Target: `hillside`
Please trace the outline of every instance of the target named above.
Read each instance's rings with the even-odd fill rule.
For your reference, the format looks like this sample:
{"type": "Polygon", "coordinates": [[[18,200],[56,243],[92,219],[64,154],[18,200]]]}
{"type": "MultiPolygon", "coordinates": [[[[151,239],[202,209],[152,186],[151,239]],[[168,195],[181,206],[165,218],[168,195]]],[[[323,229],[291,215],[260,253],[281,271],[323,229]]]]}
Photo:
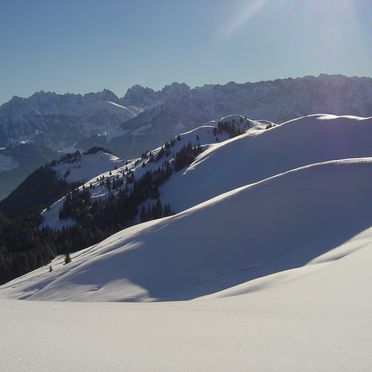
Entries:
{"type": "Polygon", "coordinates": [[[83,153],[77,152],[63,156],[59,161],[54,160],[45,165],[33,172],[8,196],[4,200],[0,201],[0,210],[9,216],[22,216],[32,211],[40,211],[40,207],[45,208],[68,191],[80,185],[94,176],[108,170],[122,165],[123,161],[111,154],[106,152],[102,149],[97,148],[89,153],[83,153]]]}
{"type": "Polygon", "coordinates": [[[53,273],[45,267],[1,287],[1,292],[10,297],[39,300],[105,301],[129,301],[174,300],[195,298],[227,288],[237,284],[285,270],[301,267],[309,262],[344,243],[372,225],[372,162],[371,158],[327,162],[299,168],[219,196],[184,212],[167,218],[135,226],[118,233],[98,244],[74,255],[70,264],[61,266],[61,258],[52,263],[53,273]]]}
{"type": "Polygon", "coordinates": [[[160,195],[164,202],[168,202],[174,210],[181,211],[222,193],[304,165],[336,159],[365,157],[372,156],[370,141],[372,137],[372,118],[363,118],[347,116],[339,117],[331,115],[311,115],[293,120],[265,131],[258,131],[249,133],[219,144],[215,144],[198,157],[197,161],[184,172],[173,176],[167,183],[160,188],[160,195]]]}
{"type": "MultiPolygon", "coordinates": [[[[182,171],[176,166],[178,156],[189,144],[194,147],[197,153],[204,151],[217,141],[221,142],[245,132],[251,133],[265,130],[268,124],[257,121],[252,121],[240,115],[232,115],[222,118],[218,121],[212,121],[207,124],[181,134],[167,141],[161,146],[145,152],[139,157],[127,160],[116,160],[115,167],[112,163],[103,164],[103,168],[98,167],[94,158],[91,166],[79,161],[76,167],[70,167],[76,179],[84,180],[79,189],[80,191],[89,190],[89,198],[91,202],[105,202],[113,196],[118,198],[133,191],[134,187],[133,182],[139,182],[149,172],[156,172],[160,169],[166,168],[168,173],[176,173],[182,171]],[[91,177],[82,177],[88,171],[91,177]],[[222,128],[221,123],[225,123],[226,129],[222,128]],[[220,124],[222,130],[217,130],[220,124]]],[[[64,221],[59,218],[59,213],[66,201],[66,196],[57,201],[42,213],[43,221],[42,226],[48,226],[59,230],[65,226],[71,226],[72,219],[64,221]]],[[[180,168],[183,168],[194,160],[195,154],[191,159],[180,168]]],[[[61,174],[68,169],[64,164],[64,170],[61,174]]],[[[146,201],[146,197],[141,201],[146,201]]],[[[72,177],[71,173],[68,178],[72,177]]]]}
{"type": "Polygon", "coordinates": [[[6,148],[0,148],[0,201],[6,197],[16,188],[21,184],[24,179],[39,167],[57,158],[61,155],[56,151],[47,147],[30,143],[20,143],[20,144],[6,148]]]}
{"type": "Polygon", "coordinates": [[[296,371],[349,372],[351,367],[354,371],[363,372],[371,369],[372,363],[370,344],[372,337],[371,317],[372,305],[371,281],[372,247],[371,228],[339,248],[340,254],[325,256],[323,261],[294,270],[267,277],[267,282],[252,281],[250,287],[239,286],[215,296],[225,298],[207,299],[181,302],[143,303],[94,303],[19,301],[0,299],[0,311],[3,320],[0,325],[0,345],[3,353],[0,363],[1,370],[12,371],[35,371],[46,370],[61,371],[78,370],[101,371],[107,369],[114,371],[188,371],[192,370],[215,371],[296,371]]]}
{"type": "Polygon", "coordinates": [[[372,239],[370,229],[335,251],[335,255],[326,257],[323,262],[280,273],[281,282],[276,276],[267,276],[267,282],[281,284],[269,288],[258,281],[252,281],[251,287],[238,286],[216,299],[204,299],[184,302],[140,303],[94,303],[19,301],[0,299],[2,319],[0,344],[3,352],[0,364],[3,370],[19,371],[24,370],[33,371],[48,370],[59,371],[80,370],[101,371],[108,368],[113,371],[188,371],[192,370],[217,371],[311,371],[327,372],[331,371],[349,372],[351,365],[354,371],[362,372],[370,370],[372,365],[370,342],[372,338],[371,315],[371,287],[372,239]]]}
{"type": "MultiPolygon", "coordinates": [[[[79,369],[100,370],[211,370],[314,371],[366,371],[371,369],[370,341],[372,337],[371,317],[372,211],[372,159],[368,145],[372,118],[342,117],[316,115],[300,118],[266,130],[268,124],[243,119],[249,132],[229,139],[228,133],[219,134],[217,143],[212,123],[183,134],[178,139],[123,164],[115,156],[96,151],[77,161],[78,154],[70,155],[54,167],[71,181],[92,175],[86,169],[95,170],[96,159],[90,162],[88,156],[103,156],[115,168],[87,181],[85,186],[97,200],[108,200],[113,191],[106,178],[116,180],[116,173],[128,167],[138,180],[148,171],[159,167],[155,160],[161,150],[172,165],[175,160],[173,153],[190,141],[201,142],[204,151],[191,164],[172,174],[159,189],[161,199],[174,197],[180,213],[126,228],[104,240],[72,254],[70,263],[65,264],[64,250],[56,249],[62,255],[43,263],[44,251],[38,251],[39,268],[0,286],[0,310],[3,321],[0,325],[0,346],[4,354],[0,361],[0,370],[49,370],[62,371],[79,369]],[[105,174],[105,183],[99,180],[105,174]]],[[[48,249],[42,238],[51,236],[53,230],[45,229],[35,243],[35,231],[30,243],[48,249]]],[[[59,237],[64,241],[84,232],[80,229],[59,237]]],[[[16,265],[29,262],[17,259],[16,265]]],[[[109,218],[117,212],[110,209],[109,218]]]]}

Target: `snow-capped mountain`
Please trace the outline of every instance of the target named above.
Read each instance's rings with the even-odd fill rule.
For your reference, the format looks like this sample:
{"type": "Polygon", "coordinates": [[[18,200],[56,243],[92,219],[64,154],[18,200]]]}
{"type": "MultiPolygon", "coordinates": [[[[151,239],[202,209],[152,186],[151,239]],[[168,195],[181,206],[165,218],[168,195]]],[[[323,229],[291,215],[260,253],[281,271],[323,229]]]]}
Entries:
{"type": "Polygon", "coordinates": [[[121,156],[132,157],[141,152],[159,145],[167,139],[172,137],[183,131],[192,129],[201,124],[217,118],[235,113],[239,113],[253,119],[265,119],[279,123],[302,116],[318,113],[326,113],[340,115],[372,116],[372,78],[350,78],[340,75],[321,75],[317,77],[310,76],[294,79],[280,79],[272,81],[239,84],[233,82],[223,85],[208,85],[191,89],[185,84],[174,83],[157,92],[147,88],[136,86],[128,90],[127,94],[119,100],[122,105],[135,105],[146,108],[144,112],[122,124],[123,133],[117,133],[111,138],[100,137],[91,139],[87,143],[91,146],[95,145],[106,146],[121,156]]]}
{"type": "MultiPolygon", "coordinates": [[[[143,152],[159,146],[170,138],[220,117],[240,113],[252,119],[265,119],[278,123],[306,115],[325,112],[338,115],[372,116],[372,78],[347,77],[340,75],[321,75],[317,77],[310,76],[294,79],[280,79],[272,81],[239,84],[233,82],[223,85],[207,85],[191,89],[187,84],[173,83],[158,91],[136,85],[129,89],[123,97],[119,98],[109,90],[96,93],[63,95],[47,92],[38,92],[28,98],[15,97],[0,107],[0,147],[29,142],[64,152],[72,152],[78,149],[85,150],[95,146],[108,148],[119,156],[125,158],[132,158],[143,152]]],[[[9,184],[10,191],[19,184],[19,180],[9,184]]],[[[2,159],[3,166],[9,167],[10,159],[2,159]]],[[[35,164],[34,169],[40,164],[35,164]]]]}
{"type": "Polygon", "coordinates": [[[70,94],[60,95],[55,93],[42,91],[34,94],[28,98],[14,97],[8,102],[0,106],[0,146],[6,146],[23,141],[31,141],[49,146],[55,149],[62,149],[75,143],[81,139],[99,132],[115,128],[122,122],[137,115],[142,110],[135,107],[125,107],[119,104],[116,95],[107,89],[101,92],[85,94],[70,94]]]}
{"type": "Polygon", "coordinates": [[[321,75],[317,77],[308,77],[251,83],[230,83],[223,85],[206,85],[192,89],[185,84],[173,83],[158,91],[136,85],[128,90],[122,99],[107,89],[97,93],[60,95],[48,92],[38,92],[28,98],[15,97],[0,107],[0,147],[21,141],[32,141],[61,150],[74,145],[83,150],[95,146],[106,146],[122,157],[133,157],[142,152],[158,146],[165,141],[181,132],[192,129],[211,120],[236,113],[240,113],[252,119],[265,119],[279,123],[302,116],[317,113],[328,113],[338,115],[372,116],[372,78],[347,77],[340,75],[321,75]]]}

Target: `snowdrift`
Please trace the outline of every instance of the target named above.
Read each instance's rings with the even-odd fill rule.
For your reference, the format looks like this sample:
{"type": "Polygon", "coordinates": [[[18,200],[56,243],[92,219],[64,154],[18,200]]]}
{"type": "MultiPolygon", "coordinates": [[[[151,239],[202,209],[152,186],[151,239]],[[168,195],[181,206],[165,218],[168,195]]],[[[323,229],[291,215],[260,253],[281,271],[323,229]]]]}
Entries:
{"type": "Polygon", "coordinates": [[[138,301],[191,299],[219,291],[237,284],[285,270],[300,267],[338,246],[372,225],[372,158],[324,162],[299,168],[224,194],[174,216],[132,227],[116,234],[96,245],[73,255],[71,264],[53,263],[54,271],[50,273],[44,267],[11,282],[1,288],[1,296],[39,300],[110,301],[138,301]]]}

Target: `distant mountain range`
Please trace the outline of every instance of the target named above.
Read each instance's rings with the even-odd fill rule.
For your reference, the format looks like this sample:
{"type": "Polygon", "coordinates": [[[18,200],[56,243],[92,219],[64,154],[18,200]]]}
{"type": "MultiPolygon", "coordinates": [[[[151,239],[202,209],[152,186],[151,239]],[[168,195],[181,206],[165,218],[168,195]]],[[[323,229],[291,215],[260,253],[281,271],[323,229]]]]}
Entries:
{"type": "MultiPolygon", "coordinates": [[[[308,76],[301,78],[239,84],[233,82],[223,85],[206,85],[192,89],[186,84],[174,83],[158,91],[136,85],[129,89],[121,99],[108,89],[97,93],[61,95],[49,92],[38,92],[27,98],[14,97],[8,102],[0,106],[0,147],[6,148],[22,143],[31,143],[62,152],[71,152],[77,149],[85,150],[93,146],[99,146],[108,148],[120,157],[132,158],[145,151],[155,147],[176,135],[223,116],[239,113],[253,119],[265,119],[279,123],[298,117],[315,113],[327,113],[341,115],[372,116],[372,79],[364,77],[347,77],[340,75],[321,75],[317,77],[308,76]]],[[[16,168],[17,161],[9,155],[0,162],[0,169],[6,177],[10,163],[16,168]]],[[[6,190],[0,185],[0,198],[5,196],[13,188],[17,186],[18,181],[11,184],[6,190]]],[[[34,169],[41,164],[35,164],[34,169]]]]}

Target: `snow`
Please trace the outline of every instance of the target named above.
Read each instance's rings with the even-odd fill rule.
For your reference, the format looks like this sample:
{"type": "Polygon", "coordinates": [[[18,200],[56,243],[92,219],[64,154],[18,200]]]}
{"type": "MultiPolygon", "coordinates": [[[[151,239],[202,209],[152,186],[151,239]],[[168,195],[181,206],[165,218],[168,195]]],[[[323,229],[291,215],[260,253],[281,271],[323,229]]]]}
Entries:
{"type": "Polygon", "coordinates": [[[95,176],[102,173],[120,166],[124,163],[124,162],[114,155],[100,151],[93,154],[82,155],[81,160],[73,163],[69,163],[65,162],[63,163],[57,164],[54,168],[59,174],[62,177],[69,183],[85,181],[89,180],[95,176]],[[64,175],[69,171],[68,176],[64,177],[64,175]]]}
{"type": "Polygon", "coordinates": [[[372,359],[370,348],[372,338],[371,299],[372,230],[368,229],[361,235],[355,238],[355,244],[361,241],[359,250],[342,258],[317,265],[317,269],[310,272],[304,270],[303,275],[292,276],[292,271],[285,272],[288,280],[283,284],[254,292],[232,293],[240,287],[230,289],[229,296],[202,299],[191,301],[152,303],[91,303],[0,300],[0,347],[2,351],[0,366],[1,371],[65,371],[78,370],[101,371],[224,371],[311,371],[364,372],[372,369],[372,359]]]}
{"type": "Polygon", "coordinates": [[[372,156],[372,149],[369,142],[372,137],[372,118],[356,118],[348,116],[312,115],[296,119],[264,131],[260,130],[252,130],[238,137],[211,146],[187,169],[183,172],[175,175],[159,189],[162,201],[170,204],[173,210],[181,211],[225,192],[301,166],[329,160],[372,156]]]}
{"type": "MultiPolygon", "coordinates": [[[[206,149],[191,166],[173,177],[161,190],[162,196],[178,195],[178,208],[193,206],[173,216],[137,225],[119,232],[99,243],[71,255],[72,261],[64,266],[64,256],[58,257],[48,266],[37,269],[0,287],[0,371],[65,371],[78,370],[101,371],[326,371],[343,372],[372,370],[372,355],[370,351],[372,340],[372,159],[369,147],[372,127],[371,118],[338,117],[327,115],[302,117],[266,131],[254,128],[244,135],[215,144],[208,125],[182,135],[177,148],[198,136],[206,149]]],[[[156,165],[147,163],[144,169],[135,158],[126,165],[138,175],[156,165]]],[[[96,197],[105,197],[107,191],[95,184],[96,197]]]]}
{"type": "Polygon", "coordinates": [[[73,258],[71,264],[57,267],[51,274],[47,269],[40,269],[32,280],[9,282],[2,291],[12,297],[39,300],[104,301],[143,301],[192,299],[227,288],[234,285],[282,271],[301,267],[338,246],[372,225],[372,158],[362,158],[327,162],[299,168],[224,194],[174,216],[134,226],[118,233],[73,258]]]}
{"type": "MultiPolygon", "coordinates": [[[[123,165],[124,161],[112,154],[99,151],[92,154],[83,154],[79,160],[70,163],[64,162],[57,164],[53,168],[58,174],[59,177],[70,183],[77,182],[82,184],[86,184],[88,188],[91,181],[96,183],[96,175],[107,174],[111,171],[123,165]]],[[[42,222],[39,228],[48,227],[58,230],[71,226],[75,223],[73,219],[61,220],[59,218],[59,212],[63,205],[65,197],[62,198],[53,203],[48,209],[43,210],[42,215],[42,222]]],[[[106,194],[102,196],[106,197],[106,194]]]]}
{"type": "Polygon", "coordinates": [[[74,225],[75,221],[71,218],[65,219],[59,219],[59,213],[62,207],[65,200],[65,196],[64,196],[52,204],[48,209],[44,209],[41,214],[42,218],[42,221],[39,227],[41,229],[45,227],[49,227],[55,230],[61,230],[65,227],[69,227],[74,225]]]}
{"type": "MultiPolygon", "coordinates": [[[[212,121],[207,124],[184,133],[180,135],[180,140],[177,139],[168,156],[166,155],[159,161],[148,162],[148,159],[137,158],[125,161],[120,159],[113,155],[101,152],[91,155],[83,155],[81,160],[73,163],[69,163],[65,162],[54,167],[62,178],[65,174],[69,174],[63,178],[69,182],[82,182],[86,188],[89,188],[92,199],[99,200],[104,200],[108,197],[109,193],[105,183],[101,184],[100,178],[111,179],[118,177],[124,181],[123,188],[127,185],[126,173],[132,173],[137,180],[148,171],[157,169],[165,159],[173,161],[175,154],[184,146],[191,142],[193,146],[199,144],[205,149],[217,141],[213,133],[213,129],[217,126],[217,121],[212,121]],[[144,162],[146,167],[141,167],[144,162]]],[[[51,206],[49,211],[45,210],[42,212],[43,220],[41,227],[48,226],[54,229],[60,229],[74,224],[73,220],[58,220],[59,210],[63,207],[64,198],[62,198],[51,206]]],[[[240,126],[250,133],[263,130],[266,126],[256,121],[250,121],[239,115],[232,115],[223,119],[226,120],[234,120],[238,123],[242,120],[240,126]]],[[[220,142],[227,140],[230,136],[225,132],[218,136],[220,142]]],[[[151,151],[155,158],[161,148],[161,146],[151,151]]],[[[114,195],[120,191],[118,190],[111,191],[114,195]]]]}

